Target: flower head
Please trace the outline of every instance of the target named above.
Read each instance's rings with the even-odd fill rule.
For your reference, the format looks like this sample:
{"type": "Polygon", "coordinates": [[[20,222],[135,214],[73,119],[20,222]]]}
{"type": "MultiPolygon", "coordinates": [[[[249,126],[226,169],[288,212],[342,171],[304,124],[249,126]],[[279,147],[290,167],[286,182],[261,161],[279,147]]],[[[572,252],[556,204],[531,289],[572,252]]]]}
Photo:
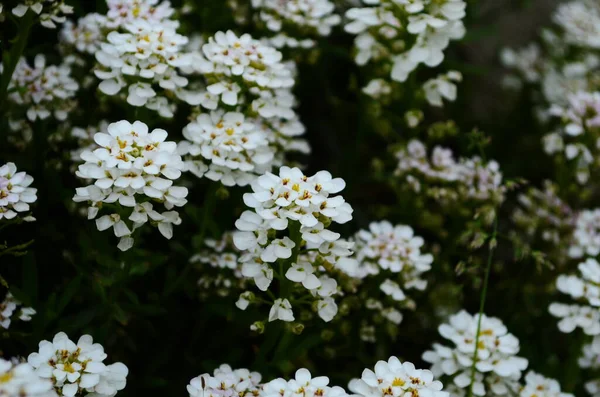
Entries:
{"type": "Polygon", "coordinates": [[[61,332],[56,335],[52,342],[42,341],[39,345],[39,352],[30,354],[27,361],[41,378],[51,380],[57,393],[61,396],[72,397],[81,391],[85,391],[100,396],[113,396],[125,387],[128,370],[126,366],[121,363],[107,365],[103,363],[107,356],[101,344],[95,343],[90,335],[84,335],[78,340],[77,344],[70,340],[66,334],[61,332]]]}

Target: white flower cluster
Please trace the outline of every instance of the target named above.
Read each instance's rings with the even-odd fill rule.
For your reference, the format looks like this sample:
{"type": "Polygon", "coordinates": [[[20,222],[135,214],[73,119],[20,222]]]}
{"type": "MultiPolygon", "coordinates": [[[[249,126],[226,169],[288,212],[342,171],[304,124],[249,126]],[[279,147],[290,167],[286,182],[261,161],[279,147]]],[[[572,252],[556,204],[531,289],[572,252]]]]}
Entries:
{"type": "Polygon", "coordinates": [[[286,151],[297,151],[305,153],[309,151],[307,143],[296,138],[304,133],[304,128],[294,110],[295,102],[291,89],[294,84],[294,69],[282,62],[282,54],[274,48],[255,40],[248,33],[239,37],[230,31],[217,33],[201,46],[202,51],[191,52],[192,62],[189,72],[202,75],[206,82],[206,88],[188,95],[188,102],[202,105],[209,113],[199,115],[184,130],[185,140],[179,146],[179,152],[186,157],[186,168],[199,177],[205,176],[213,181],[220,181],[227,186],[246,185],[265,172],[283,164],[283,156],[286,151]]]}
{"type": "MultiPolygon", "coordinates": [[[[29,204],[34,203],[37,199],[37,189],[29,187],[33,181],[34,178],[24,172],[18,172],[15,163],[7,163],[0,166],[0,221],[3,219],[7,220],[14,219],[20,213],[29,211],[30,208],[29,204]]],[[[31,216],[27,216],[22,219],[26,221],[32,221],[36,219],[31,216]]]]}
{"type": "Polygon", "coordinates": [[[107,0],[108,11],[106,17],[106,26],[110,28],[115,28],[122,27],[129,23],[140,20],[144,20],[153,24],[160,24],[167,25],[174,28],[178,28],[178,22],[170,19],[173,15],[175,11],[169,1],[151,0],[107,0]]]}
{"type": "Polygon", "coordinates": [[[132,124],[126,121],[119,121],[108,126],[108,134],[99,132],[93,137],[98,147],[94,150],[85,150],[80,157],[86,162],[80,165],[76,174],[81,178],[95,181],[91,185],[77,189],[74,202],[89,202],[88,219],[95,219],[101,208],[109,208],[112,213],[96,219],[96,227],[101,231],[113,227],[115,235],[120,238],[119,249],[124,250],[131,248],[134,242],[132,234],[137,228],[148,222],[157,227],[163,236],[170,240],[173,234],[173,226],[182,223],[179,214],[172,208],[183,206],[186,202],[187,188],[173,185],[173,181],[180,178],[184,163],[176,151],[176,143],[165,140],[168,133],[160,128],[149,132],[145,123],[137,121],[132,124]],[[157,204],[162,204],[167,211],[161,213],[157,212],[157,204]]]}
{"type": "Polygon", "coordinates": [[[187,388],[190,397],[251,397],[258,396],[260,387],[261,375],[256,372],[251,372],[246,369],[232,369],[228,364],[222,364],[219,368],[215,369],[213,375],[206,373],[192,379],[187,388]]]}
{"type": "Polygon", "coordinates": [[[76,24],[69,20],[66,21],[61,30],[60,35],[61,43],[75,48],[78,52],[92,55],[99,51],[101,44],[106,39],[106,16],[94,13],[90,13],[78,19],[76,24]]]}
{"type": "Polygon", "coordinates": [[[412,72],[422,63],[429,67],[436,67],[444,60],[444,51],[452,40],[459,40],[466,34],[462,20],[465,16],[466,3],[462,0],[362,0],[367,7],[349,9],[345,14],[349,22],[344,26],[347,32],[358,35],[355,39],[356,54],[355,59],[356,63],[361,66],[369,63],[382,62],[391,68],[391,79],[398,82],[404,82],[412,72]]]}
{"type": "Polygon", "coordinates": [[[570,305],[558,303],[552,303],[549,308],[550,313],[556,317],[561,318],[557,326],[562,332],[569,333],[573,331],[578,327],[582,328],[584,332],[589,335],[600,335],[600,265],[594,258],[588,258],[586,261],[579,264],[578,269],[581,276],[569,275],[560,275],[556,281],[556,286],[559,291],[582,303],[581,305],[577,304],[570,305]]]}
{"type": "Polygon", "coordinates": [[[396,397],[414,396],[447,397],[451,396],[448,392],[442,391],[443,387],[442,383],[438,380],[434,380],[434,373],[428,370],[416,369],[412,363],[408,362],[402,363],[397,357],[393,356],[386,361],[378,361],[373,370],[367,369],[363,371],[361,379],[355,379],[350,382],[349,389],[353,392],[361,396],[368,397],[383,397],[387,396],[396,397]]]}
{"type": "Polygon", "coordinates": [[[42,341],[39,345],[39,352],[30,354],[27,362],[35,369],[35,373],[41,378],[51,380],[59,396],[72,397],[84,392],[91,393],[97,397],[112,397],[119,391],[125,388],[128,371],[127,367],[121,363],[116,363],[109,365],[103,363],[107,356],[101,344],[95,343],[90,335],[83,335],[76,344],[68,338],[66,334],[61,332],[54,337],[52,342],[42,341]]]}
{"type": "Polygon", "coordinates": [[[563,244],[567,238],[566,235],[571,234],[575,225],[575,216],[571,207],[557,195],[557,186],[548,181],[544,181],[543,189],[531,188],[524,194],[519,194],[518,199],[519,207],[516,208],[512,215],[512,220],[524,233],[529,238],[539,235],[543,241],[557,246],[563,244]]]}
{"type": "Polygon", "coordinates": [[[33,308],[29,307],[22,307],[21,303],[13,297],[11,293],[7,293],[7,294],[3,302],[0,303],[0,327],[7,329],[9,328],[14,314],[19,309],[16,315],[21,321],[30,321],[32,316],[36,314],[36,312],[33,308]]]}
{"type": "Polygon", "coordinates": [[[199,293],[203,297],[213,294],[220,296],[228,296],[234,291],[245,290],[247,279],[242,275],[239,259],[241,251],[236,248],[233,242],[233,232],[225,232],[219,240],[211,239],[205,239],[204,242],[205,247],[197,254],[190,258],[190,262],[201,264],[200,270],[202,275],[198,281],[198,285],[200,289],[199,293]]]}
{"type": "Polygon", "coordinates": [[[454,346],[450,347],[435,343],[432,350],[426,351],[423,355],[423,360],[432,364],[431,371],[437,376],[447,375],[453,378],[454,386],[459,389],[468,389],[471,383],[471,371],[475,350],[477,345],[477,355],[475,361],[477,375],[473,384],[473,394],[477,396],[509,396],[518,391],[521,374],[527,367],[528,363],[526,359],[517,356],[520,348],[518,339],[514,335],[510,334],[500,319],[481,315],[481,327],[477,338],[479,315],[471,315],[464,310],[450,317],[449,323],[440,325],[439,330],[440,335],[452,342],[454,346]]]}
{"type": "Polygon", "coordinates": [[[524,378],[525,384],[521,389],[518,395],[520,397],[574,397],[572,394],[562,393],[560,385],[555,379],[547,378],[533,371],[529,371],[524,378]]]}
{"type": "Polygon", "coordinates": [[[94,140],[95,133],[108,133],[108,127],[109,123],[105,120],[101,120],[98,125],[90,126],[84,128],[80,127],[73,127],[69,135],[77,142],[77,148],[71,151],[70,156],[71,161],[75,163],[81,163],[82,161],[81,154],[85,151],[93,151],[97,146],[94,140]]]}
{"type": "Polygon", "coordinates": [[[65,14],[69,14],[73,13],[73,7],[68,5],[64,4],[64,0],[24,0],[24,3],[20,3],[12,9],[12,14],[20,18],[24,16],[30,10],[40,16],[40,21],[41,25],[47,28],[56,28],[56,23],[60,24],[66,21],[65,14]]]}
{"type": "Polygon", "coordinates": [[[553,17],[555,23],[563,29],[565,34],[564,38],[566,42],[576,46],[587,47],[600,49],[600,5],[597,1],[591,0],[578,0],[561,4],[558,8],[553,17]]]}
{"type": "Polygon", "coordinates": [[[193,121],[184,128],[183,133],[186,140],[180,143],[178,149],[180,153],[204,160],[186,160],[187,169],[199,177],[205,176],[211,180],[218,181],[227,186],[239,185],[244,186],[253,181],[257,176],[271,169],[275,150],[271,147],[266,134],[257,128],[251,120],[246,120],[243,114],[238,112],[225,112],[217,110],[208,113],[202,113],[193,121]]]}
{"type": "MultiPolygon", "coordinates": [[[[595,336],[591,343],[584,345],[582,349],[582,356],[579,358],[578,363],[581,368],[597,371],[600,367],[600,336],[595,336]]],[[[600,379],[596,379],[586,382],[585,387],[587,392],[593,396],[596,396],[600,394],[600,379]]]]}
{"type": "Polygon", "coordinates": [[[341,17],[334,13],[335,9],[334,3],[328,0],[292,0],[288,1],[272,0],[252,0],[252,7],[259,11],[258,17],[266,26],[270,31],[279,33],[275,38],[271,38],[269,42],[277,47],[289,47],[293,48],[298,47],[309,48],[315,45],[313,40],[304,38],[307,36],[329,36],[333,27],[337,25],[341,22],[341,17]],[[293,28],[294,36],[302,37],[303,39],[299,39],[295,37],[291,37],[281,32],[286,30],[288,26],[293,28]]]}
{"type": "MultiPolygon", "coordinates": [[[[544,66],[541,64],[542,56],[540,47],[535,43],[531,43],[528,45],[520,49],[516,50],[509,48],[504,48],[500,54],[502,63],[507,67],[509,67],[517,71],[526,83],[536,83],[540,81],[542,73],[540,69],[544,66]]],[[[507,80],[505,84],[515,81],[513,80],[507,80]]],[[[519,87],[521,84],[519,80],[516,83],[519,87]]]]}
{"type": "Polygon", "coordinates": [[[143,106],[149,109],[154,110],[164,117],[172,117],[176,106],[169,98],[174,95],[181,100],[187,100],[188,94],[184,89],[188,84],[188,79],[180,75],[176,68],[190,65],[192,58],[183,53],[183,47],[189,39],[176,33],[175,29],[167,25],[139,20],[124,25],[125,34],[115,31],[110,32],[106,38],[107,42],[101,43],[101,50],[94,54],[100,66],[95,70],[95,75],[102,81],[99,86],[100,91],[108,95],[117,95],[123,88],[127,88],[126,99],[128,104],[139,107],[143,106]]]}
{"type": "MultiPolygon", "coordinates": [[[[313,377],[310,371],[304,368],[298,369],[291,379],[278,378],[260,385],[261,374],[244,369],[233,370],[228,364],[223,364],[211,374],[205,373],[193,379],[187,387],[190,397],[268,397],[289,396],[312,397],[347,397],[350,395],[340,386],[329,386],[329,378],[325,376],[313,377]]],[[[449,397],[449,393],[442,391],[443,386],[441,382],[437,381],[429,370],[416,369],[412,363],[408,362],[401,363],[398,358],[392,356],[386,361],[379,361],[375,366],[374,371],[370,369],[364,369],[361,379],[353,379],[348,386],[355,396],[364,397],[380,397],[389,396],[396,397],[417,396],[440,397],[449,397]]]]}
{"type": "Polygon", "coordinates": [[[585,256],[589,256],[594,257],[600,254],[600,209],[596,209],[592,210],[584,210],[580,211],[576,218],[575,227],[572,238],[571,245],[568,252],[569,257],[574,258],[581,258],[585,256]]]}
{"type": "Polygon", "coordinates": [[[76,105],[74,97],[79,87],[77,82],[71,76],[71,67],[65,63],[58,65],[47,65],[44,55],[39,54],[35,57],[33,68],[29,65],[25,58],[21,58],[16,67],[9,84],[9,92],[8,99],[14,104],[23,108],[26,114],[27,119],[33,122],[38,119],[44,120],[53,115],[58,121],[64,121],[76,105]]]}
{"type": "MultiPolygon", "coordinates": [[[[313,249],[332,260],[350,255],[352,245],[339,240],[340,235],[328,229],[331,223],[345,223],[352,218],[352,207],[338,194],[345,186],[345,182],[340,178],[333,178],[329,172],[321,171],[310,177],[303,174],[301,170],[283,166],[279,171],[279,176],[269,172],[252,182],[253,193],[245,193],[244,198],[245,204],[254,210],[244,212],[236,222],[237,231],[234,235],[234,242],[237,248],[246,252],[240,257],[243,275],[253,279],[260,291],[267,291],[273,279],[276,262],[281,261],[288,263],[288,267],[280,269],[285,273],[277,275],[282,282],[293,281],[307,290],[317,299],[319,314],[325,321],[330,321],[337,312],[337,308],[331,297],[337,291],[337,283],[326,275],[318,277],[314,274],[317,269],[309,261],[298,255],[306,242],[306,249],[313,249]],[[276,239],[275,232],[289,230],[289,235],[276,239]]],[[[275,300],[268,321],[279,319],[286,321],[294,321],[292,308],[287,295],[275,300]]]]}
{"type": "Polygon", "coordinates": [[[575,161],[577,181],[581,184],[586,183],[590,176],[590,167],[593,167],[600,143],[600,92],[591,93],[583,91],[568,95],[568,105],[553,105],[549,110],[550,115],[560,117],[562,124],[560,131],[548,134],[544,138],[544,150],[550,155],[563,153],[567,160],[575,161]]]}
{"type": "Polygon", "coordinates": [[[309,397],[316,397],[320,396],[327,397],[347,397],[348,395],[344,389],[338,386],[328,386],[329,382],[329,378],[325,376],[313,377],[309,370],[302,368],[295,372],[295,377],[289,380],[281,378],[276,379],[264,384],[260,392],[260,397],[296,396],[309,397]]]}
{"type": "Polygon", "coordinates": [[[594,25],[593,20],[600,17],[600,5],[593,0],[577,0],[563,3],[554,11],[553,20],[557,23],[558,31],[544,29],[541,36],[542,46],[532,43],[519,50],[504,49],[501,54],[501,59],[506,66],[515,70],[518,76],[511,76],[506,80],[520,86],[522,80],[528,83],[541,83],[541,96],[545,103],[541,104],[538,114],[543,121],[547,120],[547,109],[553,104],[567,105],[569,95],[582,91],[592,92],[599,87],[595,81],[594,76],[600,66],[600,59],[597,53],[598,47],[593,44],[595,40],[593,31],[599,32],[598,27],[594,25]]]}
{"type": "Polygon", "coordinates": [[[158,0],[107,0],[108,11],[106,15],[95,13],[88,14],[77,20],[76,24],[70,21],[65,23],[61,32],[61,39],[62,43],[74,48],[81,53],[93,55],[100,50],[101,44],[105,41],[108,34],[112,31],[125,29],[127,25],[142,21],[155,25],[163,26],[175,30],[180,25],[177,21],[169,19],[174,15],[174,10],[168,1],[162,2],[158,0]]]}
{"type": "Polygon", "coordinates": [[[420,192],[439,201],[449,203],[460,199],[498,203],[503,201],[505,188],[502,184],[502,174],[499,169],[498,163],[492,160],[486,163],[478,157],[455,159],[451,149],[435,146],[429,160],[426,146],[418,140],[410,140],[406,148],[397,152],[398,164],[394,175],[402,177],[415,192],[420,192]]]}
{"type": "Polygon", "coordinates": [[[13,397],[58,397],[54,391],[53,384],[50,380],[41,378],[28,363],[20,363],[16,361],[11,361],[0,358],[0,396],[13,397]]]}
{"type": "MultiPolygon", "coordinates": [[[[520,80],[540,85],[536,98],[538,105],[536,113],[541,122],[547,125],[552,131],[544,136],[542,140],[545,152],[556,159],[559,167],[565,167],[565,161],[581,186],[589,180],[591,172],[599,170],[597,158],[600,141],[600,85],[596,77],[600,67],[600,27],[600,4],[593,0],[576,0],[560,4],[552,17],[557,26],[557,33],[546,29],[541,36],[543,45],[532,44],[525,48],[517,51],[507,49],[503,51],[502,58],[506,66],[515,69],[518,75],[516,82],[520,86],[520,80]]],[[[508,76],[507,81],[515,82],[514,76],[508,76]]]]}
{"type": "Polygon", "coordinates": [[[363,286],[358,286],[358,292],[363,291],[368,294],[364,299],[367,309],[374,310],[388,320],[395,324],[399,324],[402,320],[402,315],[399,310],[407,307],[414,308],[415,303],[405,292],[409,289],[425,290],[427,282],[421,278],[424,272],[430,271],[434,256],[420,252],[425,240],[415,235],[412,228],[404,225],[393,226],[389,221],[371,222],[368,230],[361,230],[355,234],[354,261],[343,261],[338,267],[346,274],[363,284],[363,286]],[[372,285],[368,284],[369,279],[374,279],[378,285],[372,285]],[[378,290],[382,292],[382,299],[376,299],[378,290]]]}

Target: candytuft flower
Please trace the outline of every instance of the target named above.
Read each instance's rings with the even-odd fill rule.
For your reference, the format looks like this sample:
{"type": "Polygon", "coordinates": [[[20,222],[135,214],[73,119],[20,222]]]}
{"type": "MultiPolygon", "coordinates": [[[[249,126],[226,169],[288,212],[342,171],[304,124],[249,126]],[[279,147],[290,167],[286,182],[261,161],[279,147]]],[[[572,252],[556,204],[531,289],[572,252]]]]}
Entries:
{"type": "Polygon", "coordinates": [[[108,133],[95,133],[94,138],[97,149],[81,152],[81,158],[86,162],[80,165],[76,174],[81,178],[92,180],[93,184],[77,189],[73,200],[77,202],[89,202],[88,219],[95,219],[102,208],[109,208],[110,213],[97,219],[96,223],[98,230],[114,229],[115,236],[120,238],[119,249],[128,250],[133,244],[133,232],[145,223],[149,223],[157,227],[163,236],[170,240],[173,234],[173,226],[182,222],[175,208],[186,204],[187,188],[174,185],[173,181],[179,178],[183,169],[182,159],[176,152],[176,144],[166,140],[168,133],[160,128],[150,132],[146,124],[137,121],[132,124],[126,121],[120,121],[107,126],[108,133]],[[158,213],[159,205],[168,211],[158,213]],[[115,206],[115,202],[120,205],[117,213],[115,206]]]}
{"type": "Polygon", "coordinates": [[[30,354],[27,361],[41,378],[51,380],[57,393],[61,396],[72,397],[83,391],[94,394],[99,397],[108,396],[113,396],[119,391],[125,388],[128,371],[127,367],[121,363],[116,363],[109,365],[103,363],[107,356],[101,344],[95,343],[90,335],[83,335],[76,344],[68,338],[66,334],[61,332],[56,335],[52,342],[42,341],[39,345],[39,352],[30,354]]]}

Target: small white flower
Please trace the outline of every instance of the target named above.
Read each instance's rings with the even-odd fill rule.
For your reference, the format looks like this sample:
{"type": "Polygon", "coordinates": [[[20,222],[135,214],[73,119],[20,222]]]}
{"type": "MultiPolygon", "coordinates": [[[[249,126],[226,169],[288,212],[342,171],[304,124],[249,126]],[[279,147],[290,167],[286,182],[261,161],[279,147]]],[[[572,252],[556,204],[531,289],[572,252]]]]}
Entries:
{"type": "Polygon", "coordinates": [[[35,370],[36,374],[45,379],[52,380],[55,390],[60,396],[73,397],[81,389],[99,396],[112,396],[125,387],[128,369],[121,362],[107,366],[103,362],[107,357],[102,346],[93,342],[92,336],[86,335],[82,336],[76,344],[69,339],[63,332],[56,334],[52,342],[44,341],[40,342],[39,351],[29,355],[28,362],[35,370]]]}
{"type": "Polygon", "coordinates": [[[449,347],[438,344],[433,344],[433,350],[427,351],[423,354],[423,360],[432,363],[431,371],[437,376],[445,375],[452,376],[454,385],[461,389],[467,389],[471,383],[471,368],[473,364],[473,356],[477,339],[477,356],[475,362],[475,369],[479,375],[474,384],[474,394],[484,396],[486,388],[494,390],[501,386],[505,395],[510,390],[516,391],[518,387],[518,380],[528,364],[527,360],[517,356],[519,349],[519,341],[511,334],[500,320],[482,315],[479,338],[477,334],[479,319],[478,315],[472,316],[464,310],[450,317],[449,323],[440,325],[439,332],[444,338],[452,342],[453,346],[449,347]]]}
{"type": "Polygon", "coordinates": [[[260,374],[256,372],[251,372],[246,369],[232,369],[228,364],[222,364],[219,368],[215,369],[213,375],[206,373],[192,379],[187,387],[190,397],[212,397],[240,395],[258,395],[261,378],[260,374]]]}
{"type": "Polygon", "coordinates": [[[10,361],[0,358],[0,395],[11,397],[58,397],[54,391],[52,381],[48,379],[43,378],[38,375],[32,366],[26,363],[20,363],[15,360],[10,361]]]}
{"type": "Polygon", "coordinates": [[[292,281],[301,283],[306,288],[310,290],[318,288],[321,286],[321,283],[314,273],[314,269],[311,264],[305,263],[307,264],[294,264],[286,271],[285,277],[292,281]]]}
{"type": "Polygon", "coordinates": [[[25,58],[21,58],[17,64],[8,87],[9,91],[8,100],[26,109],[27,119],[32,122],[38,119],[43,120],[49,118],[52,114],[58,121],[64,121],[68,115],[76,106],[74,98],[79,87],[78,83],[71,77],[71,67],[65,62],[60,65],[47,65],[44,55],[39,54],[35,57],[33,68],[28,64],[25,58]]]}
{"type": "Polygon", "coordinates": [[[350,390],[360,396],[367,397],[383,397],[390,394],[385,390],[394,390],[394,395],[402,396],[407,395],[421,395],[435,397],[449,397],[450,393],[442,391],[443,386],[441,382],[434,379],[434,374],[427,370],[416,369],[412,363],[408,362],[401,363],[397,357],[392,356],[386,361],[378,361],[373,371],[367,368],[363,371],[361,379],[356,379],[350,382],[349,387],[350,390]]]}
{"type": "MultiPolygon", "coordinates": [[[[0,166],[0,222],[4,219],[9,220],[17,217],[19,213],[27,212],[30,208],[29,204],[34,203],[37,199],[37,189],[29,187],[33,182],[33,177],[23,172],[18,172],[15,163],[7,163],[0,166]]],[[[23,218],[27,221],[29,219],[23,218]]]]}
{"type": "Polygon", "coordinates": [[[560,384],[555,379],[547,378],[539,374],[529,370],[525,377],[525,384],[519,393],[519,397],[575,397],[571,394],[561,392],[560,384]]]}
{"type": "Polygon", "coordinates": [[[165,238],[170,239],[173,234],[173,225],[179,225],[182,220],[173,208],[186,205],[187,188],[173,185],[173,181],[180,177],[184,167],[182,159],[176,152],[176,143],[167,141],[167,131],[156,129],[150,132],[144,123],[137,121],[131,124],[126,121],[109,124],[106,133],[100,132],[94,135],[95,145],[81,152],[81,157],[85,162],[80,165],[76,174],[81,178],[93,180],[94,184],[77,190],[73,200],[77,202],[87,201],[90,205],[87,218],[94,219],[103,203],[111,204],[117,202],[123,207],[121,213],[114,213],[100,217],[96,221],[97,229],[104,230],[113,227],[115,236],[121,238],[118,247],[122,250],[130,249],[133,244],[132,233],[139,227],[148,222],[157,227],[165,238]],[[161,203],[167,211],[159,214],[155,209],[161,203]]]}
{"type": "Polygon", "coordinates": [[[273,305],[270,310],[269,315],[269,322],[271,322],[279,319],[280,320],[288,322],[294,321],[294,317],[291,304],[287,299],[276,299],[273,305]]]}

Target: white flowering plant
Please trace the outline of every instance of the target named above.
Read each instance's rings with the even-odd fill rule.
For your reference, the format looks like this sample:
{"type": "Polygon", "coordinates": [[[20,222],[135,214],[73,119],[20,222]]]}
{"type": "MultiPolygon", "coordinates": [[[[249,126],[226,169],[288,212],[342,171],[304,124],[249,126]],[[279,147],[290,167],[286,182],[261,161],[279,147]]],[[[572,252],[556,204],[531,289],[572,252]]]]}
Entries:
{"type": "Polygon", "coordinates": [[[0,397],[101,397],[186,394],[192,397],[470,397],[479,396],[562,397],[600,394],[600,221],[598,171],[600,120],[600,9],[596,0],[531,1],[393,0],[0,0],[0,397]]]}

